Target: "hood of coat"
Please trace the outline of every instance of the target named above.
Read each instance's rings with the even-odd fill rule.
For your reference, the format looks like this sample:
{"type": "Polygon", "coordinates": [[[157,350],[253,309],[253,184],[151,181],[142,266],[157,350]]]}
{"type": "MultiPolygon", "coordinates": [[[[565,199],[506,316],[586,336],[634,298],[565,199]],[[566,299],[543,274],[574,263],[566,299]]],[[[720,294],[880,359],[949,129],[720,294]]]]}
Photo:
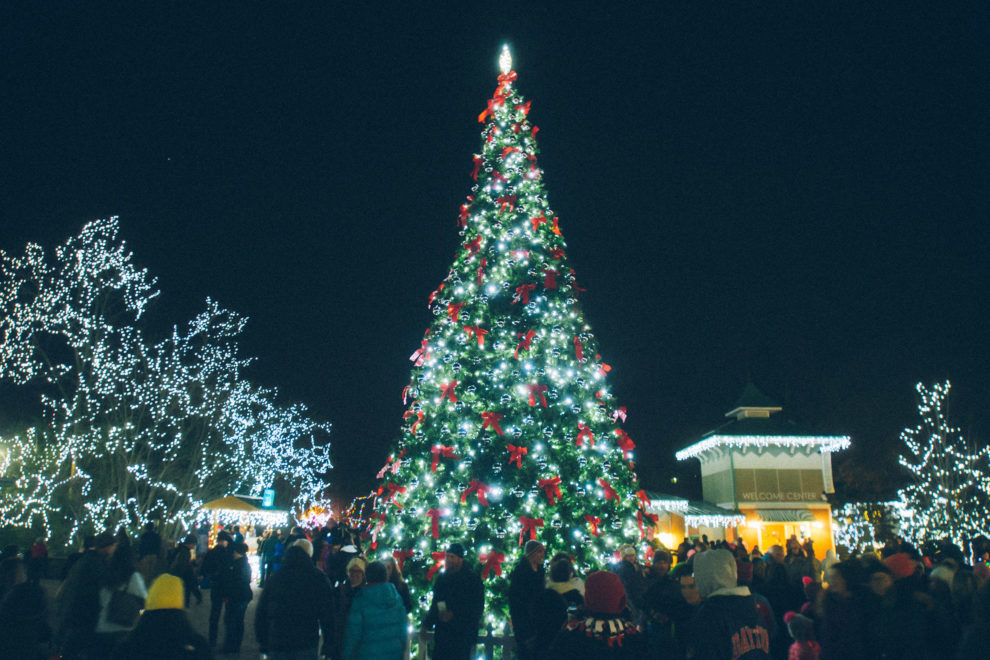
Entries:
{"type": "Polygon", "coordinates": [[[695,581],[699,594],[702,599],[708,598],[717,591],[725,589],[735,589],[737,585],[737,568],[734,556],[728,550],[722,549],[704,551],[695,555],[693,559],[693,568],[695,581]]]}
{"type": "Polygon", "coordinates": [[[401,600],[395,587],[393,584],[386,582],[367,585],[358,591],[355,596],[355,603],[360,601],[364,607],[370,607],[382,609],[390,609],[397,605],[401,606],[401,600]]]}

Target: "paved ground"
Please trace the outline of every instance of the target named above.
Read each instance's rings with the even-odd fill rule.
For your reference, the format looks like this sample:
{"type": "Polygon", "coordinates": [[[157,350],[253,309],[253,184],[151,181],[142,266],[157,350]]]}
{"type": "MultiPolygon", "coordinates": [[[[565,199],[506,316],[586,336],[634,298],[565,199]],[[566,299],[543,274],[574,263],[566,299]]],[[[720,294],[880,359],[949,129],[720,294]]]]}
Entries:
{"type": "MultiPolygon", "coordinates": [[[[216,658],[224,660],[256,660],[260,659],[260,652],[254,636],[254,619],[255,605],[260,595],[260,589],[253,585],[254,597],[248,607],[245,618],[245,631],[240,654],[223,654],[215,653],[216,658]]],[[[194,600],[187,612],[192,625],[199,633],[208,638],[208,628],[210,607],[209,592],[207,589],[203,594],[203,604],[197,605],[194,600]]],[[[49,598],[49,610],[54,613],[54,597],[61,583],[57,580],[42,580],[43,585],[49,598]]],[[[222,645],[224,631],[223,622],[221,617],[218,646],[222,645]]]]}
{"type": "MultiPolygon", "coordinates": [[[[260,595],[260,589],[253,584],[254,597],[248,606],[245,618],[245,631],[240,654],[225,654],[215,653],[215,658],[221,658],[225,660],[237,658],[245,660],[257,660],[260,656],[260,651],[255,639],[254,626],[255,606],[260,595]]],[[[210,596],[208,590],[203,590],[203,604],[197,605],[194,600],[187,611],[190,620],[197,632],[208,638],[208,628],[210,608],[210,596]]],[[[221,616],[218,639],[218,648],[222,646],[224,633],[223,616],[221,616]]]]}

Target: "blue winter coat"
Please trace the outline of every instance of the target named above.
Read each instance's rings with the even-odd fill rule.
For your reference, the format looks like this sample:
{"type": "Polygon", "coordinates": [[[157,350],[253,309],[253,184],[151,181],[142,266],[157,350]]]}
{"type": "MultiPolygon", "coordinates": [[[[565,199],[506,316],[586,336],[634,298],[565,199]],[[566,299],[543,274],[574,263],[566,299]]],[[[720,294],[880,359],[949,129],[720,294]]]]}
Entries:
{"type": "Polygon", "coordinates": [[[378,583],[366,586],[356,593],[349,613],[344,637],[343,656],[344,660],[397,660],[402,657],[406,642],[408,621],[405,608],[394,586],[390,583],[378,583]]]}

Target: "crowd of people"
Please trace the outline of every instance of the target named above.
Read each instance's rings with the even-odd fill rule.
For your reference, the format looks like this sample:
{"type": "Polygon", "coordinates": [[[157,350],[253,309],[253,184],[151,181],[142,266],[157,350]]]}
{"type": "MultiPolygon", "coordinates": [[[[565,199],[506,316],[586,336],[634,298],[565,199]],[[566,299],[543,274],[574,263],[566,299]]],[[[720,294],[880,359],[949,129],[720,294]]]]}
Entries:
{"type": "MultiPolygon", "coordinates": [[[[0,658],[88,660],[95,659],[204,658],[240,652],[247,607],[261,586],[254,613],[254,632],[259,649],[272,660],[396,660],[410,657],[410,623],[419,624],[421,645],[432,630],[432,659],[465,660],[476,658],[479,630],[486,608],[484,587],[471,551],[462,543],[451,543],[434,581],[429,608],[421,621],[411,622],[415,604],[395,558],[370,562],[361,549],[359,536],[342,524],[309,532],[269,530],[250,549],[236,526],[219,531],[211,548],[204,538],[207,528],[166,545],[152,524],[133,543],[125,532],[106,532],[85,538],[84,549],[67,559],[51,609],[39,580],[49,572],[43,538],[20,554],[8,546],[0,557],[0,658]],[[196,633],[185,611],[192,603],[203,604],[205,590],[209,595],[208,635],[196,633]],[[258,554],[259,575],[253,575],[247,557],[251,549],[258,554]]],[[[946,542],[917,549],[897,539],[876,553],[838,561],[831,552],[818,559],[811,542],[792,538],[763,552],[740,542],[685,540],[677,549],[655,548],[641,562],[635,546],[621,546],[615,566],[582,576],[567,553],[548,556],[544,544],[531,539],[508,576],[508,605],[516,656],[521,660],[644,659],[822,660],[964,658],[985,657],[990,640],[990,548],[974,549],[975,562],[968,565],[961,550],[946,542]]]]}

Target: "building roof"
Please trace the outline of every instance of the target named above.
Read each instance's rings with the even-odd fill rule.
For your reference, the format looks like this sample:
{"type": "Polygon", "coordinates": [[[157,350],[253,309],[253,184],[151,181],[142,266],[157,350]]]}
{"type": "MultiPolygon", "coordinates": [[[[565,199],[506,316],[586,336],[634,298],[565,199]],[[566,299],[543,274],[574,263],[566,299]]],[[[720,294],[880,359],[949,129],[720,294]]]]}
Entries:
{"type": "Polygon", "coordinates": [[[799,425],[780,415],[773,415],[782,409],[750,383],[746,387],[735,408],[726,414],[730,419],[715,429],[704,434],[700,440],[676,453],[676,459],[681,460],[699,456],[707,451],[722,448],[754,449],[759,450],[772,446],[829,452],[844,449],[849,446],[849,436],[822,435],[799,425]]]}
{"type": "Polygon", "coordinates": [[[645,491],[650,501],[649,508],[652,513],[672,513],[684,518],[685,524],[689,527],[733,527],[743,524],[747,516],[736,510],[726,509],[710,503],[701,501],[691,501],[678,497],[650,491],[645,491]]]}

